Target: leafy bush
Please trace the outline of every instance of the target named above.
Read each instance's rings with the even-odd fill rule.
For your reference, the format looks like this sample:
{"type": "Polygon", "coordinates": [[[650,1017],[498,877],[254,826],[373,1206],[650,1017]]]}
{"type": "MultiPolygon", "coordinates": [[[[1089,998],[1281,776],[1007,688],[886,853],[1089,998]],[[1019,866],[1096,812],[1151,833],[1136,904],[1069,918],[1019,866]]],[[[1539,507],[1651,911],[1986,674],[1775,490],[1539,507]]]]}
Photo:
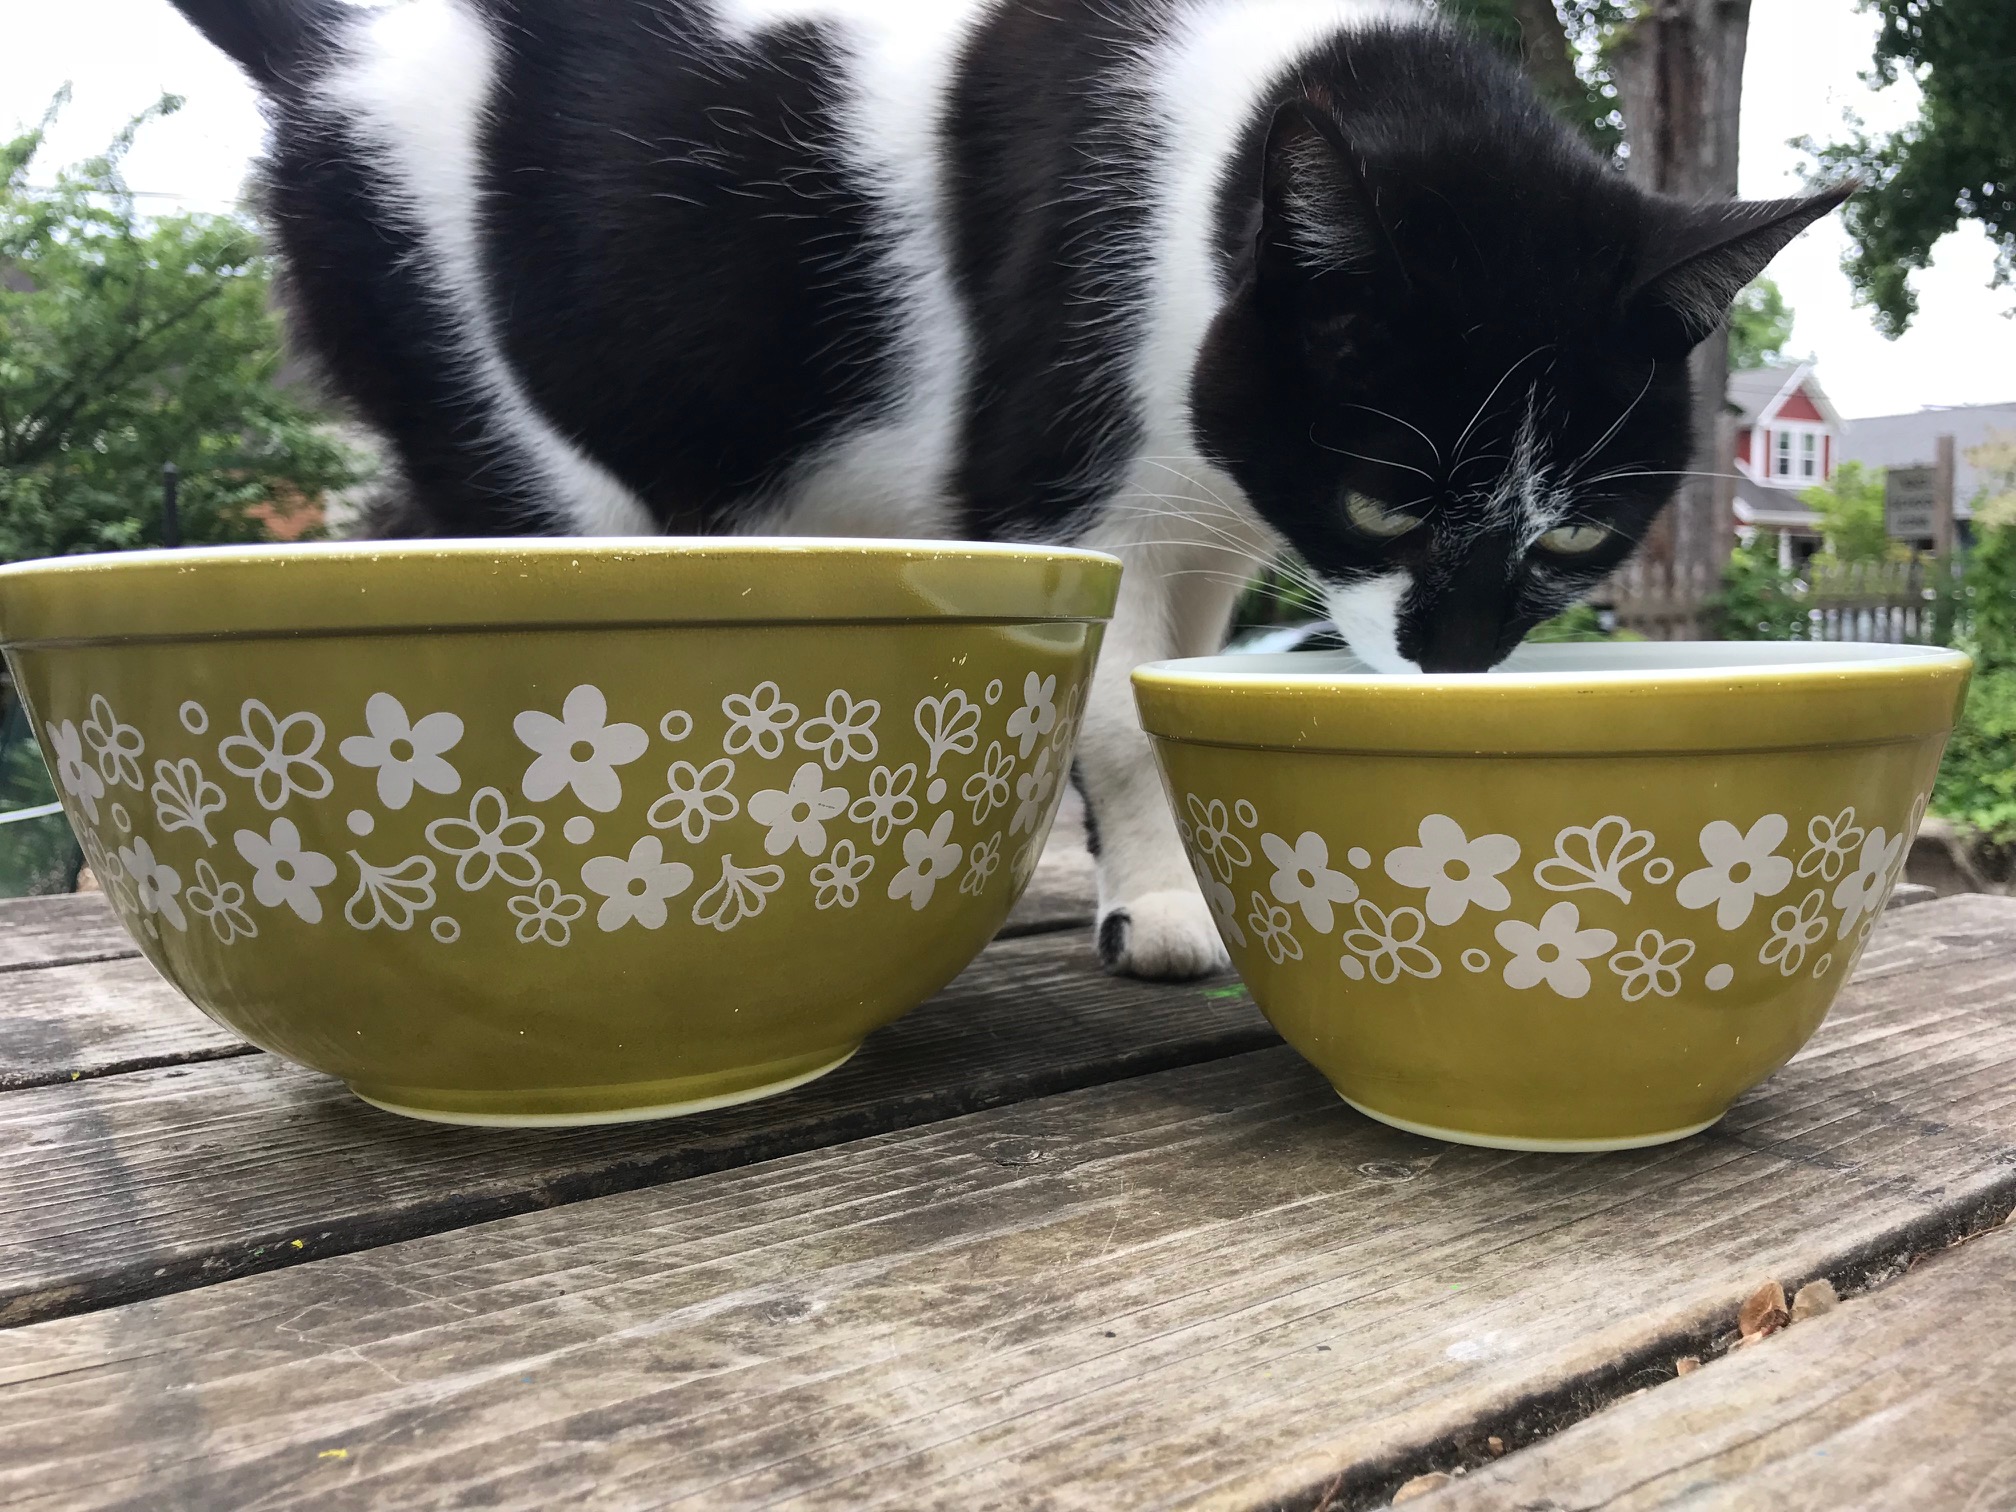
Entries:
{"type": "Polygon", "coordinates": [[[1738,545],[1724,570],[1720,591],[1709,599],[1707,606],[1715,638],[1736,641],[1810,639],[1810,618],[1802,583],[1796,574],[1780,566],[1773,547],[1761,538],[1755,545],[1738,545]]]}

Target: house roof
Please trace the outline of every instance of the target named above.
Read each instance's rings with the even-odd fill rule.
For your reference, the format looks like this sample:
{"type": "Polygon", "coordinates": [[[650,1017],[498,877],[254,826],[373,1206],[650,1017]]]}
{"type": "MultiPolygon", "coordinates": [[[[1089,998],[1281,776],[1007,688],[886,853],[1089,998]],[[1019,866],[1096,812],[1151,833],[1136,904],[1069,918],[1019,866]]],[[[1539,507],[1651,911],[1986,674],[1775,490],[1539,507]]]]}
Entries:
{"type": "Polygon", "coordinates": [[[1966,460],[1967,450],[1988,440],[1992,431],[2016,436],[2016,399],[2006,403],[1925,409],[1906,414],[1862,418],[1846,421],[1837,450],[1837,460],[1858,462],[1867,467],[1931,466],[1935,463],[1937,437],[1952,434],[1956,444],[1955,506],[1959,518],[1970,518],[1972,498],[1987,482],[1966,460]]]}
{"type": "Polygon", "coordinates": [[[1788,529],[1798,533],[1816,535],[1820,532],[1818,517],[1801,500],[1797,490],[1772,487],[1758,481],[1739,468],[1736,474],[1734,512],[1739,525],[1775,530],[1788,529]]]}
{"type": "Polygon", "coordinates": [[[1828,425],[1838,427],[1843,423],[1814,375],[1815,363],[1801,362],[1734,371],[1730,374],[1727,390],[1728,403],[1736,412],[1738,426],[1753,426],[1768,420],[1786,400],[1803,391],[1828,425]]]}

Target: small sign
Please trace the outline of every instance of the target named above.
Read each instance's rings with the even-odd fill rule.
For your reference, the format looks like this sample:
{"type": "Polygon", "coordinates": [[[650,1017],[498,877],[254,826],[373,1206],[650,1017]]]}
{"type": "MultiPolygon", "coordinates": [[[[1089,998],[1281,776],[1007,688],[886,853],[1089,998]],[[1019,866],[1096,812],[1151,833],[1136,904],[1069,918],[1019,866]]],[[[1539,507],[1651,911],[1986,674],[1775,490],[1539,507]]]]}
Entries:
{"type": "Polygon", "coordinates": [[[1891,539],[1914,541],[1939,539],[1941,535],[1938,518],[1939,494],[1936,469],[1932,467],[1892,468],[1887,471],[1885,482],[1885,513],[1887,534],[1891,539]]]}

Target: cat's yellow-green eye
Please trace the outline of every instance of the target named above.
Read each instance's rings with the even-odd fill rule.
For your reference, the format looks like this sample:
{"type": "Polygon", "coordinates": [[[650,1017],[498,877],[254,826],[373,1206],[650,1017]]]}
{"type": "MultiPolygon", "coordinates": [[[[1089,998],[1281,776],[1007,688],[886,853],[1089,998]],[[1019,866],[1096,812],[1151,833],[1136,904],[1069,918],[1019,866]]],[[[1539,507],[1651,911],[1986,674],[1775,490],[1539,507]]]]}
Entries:
{"type": "Polygon", "coordinates": [[[1548,552],[1559,555],[1583,555],[1598,549],[1610,539],[1612,531],[1600,525],[1579,523],[1559,526],[1547,532],[1539,538],[1538,545],[1548,552]]]}
{"type": "Polygon", "coordinates": [[[1422,523],[1421,517],[1390,509],[1369,498],[1354,492],[1346,495],[1345,512],[1351,524],[1362,533],[1379,539],[1393,539],[1411,532],[1422,523]]]}

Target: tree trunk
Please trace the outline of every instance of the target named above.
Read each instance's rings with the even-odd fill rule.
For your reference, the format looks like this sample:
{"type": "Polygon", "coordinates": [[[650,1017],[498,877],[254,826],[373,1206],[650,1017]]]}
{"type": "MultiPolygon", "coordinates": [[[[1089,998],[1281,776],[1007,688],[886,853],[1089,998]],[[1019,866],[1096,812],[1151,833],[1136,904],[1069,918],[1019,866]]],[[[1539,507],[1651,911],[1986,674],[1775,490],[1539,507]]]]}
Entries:
{"type": "MultiPolygon", "coordinates": [[[[1691,200],[1723,200],[1736,195],[1741,87],[1751,0],[1653,0],[1614,49],[1613,60],[1628,147],[1626,175],[1642,187],[1691,200]]],[[[1645,554],[1684,575],[1714,581],[1734,539],[1733,485],[1726,397],[1729,342],[1726,327],[1696,349],[1691,362],[1695,386],[1693,470],[1702,475],[1685,478],[1671,507],[1646,542],[1645,554]]]]}

